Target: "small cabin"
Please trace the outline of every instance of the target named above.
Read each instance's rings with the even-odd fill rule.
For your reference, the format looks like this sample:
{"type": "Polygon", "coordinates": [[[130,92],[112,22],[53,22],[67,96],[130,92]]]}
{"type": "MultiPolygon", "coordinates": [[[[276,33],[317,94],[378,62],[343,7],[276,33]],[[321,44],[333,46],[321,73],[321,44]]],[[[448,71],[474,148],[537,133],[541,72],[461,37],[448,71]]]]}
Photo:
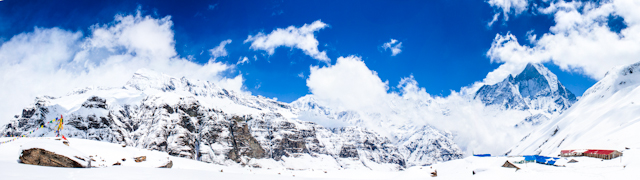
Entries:
{"type": "Polygon", "coordinates": [[[582,153],[587,150],[561,150],[561,152],[560,156],[565,157],[569,157],[582,156],[582,153]]]}
{"type": "Polygon", "coordinates": [[[502,166],[502,167],[511,168],[515,168],[517,170],[521,169],[515,165],[507,160],[502,166]]]}
{"type": "Polygon", "coordinates": [[[583,156],[599,158],[604,159],[608,159],[606,160],[612,159],[617,157],[622,156],[622,153],[616,150],[588,150],[583,153],[583,156]]]}
{"type": "Polygon", "coordinates": [[[585,150],[562,150],[560,154],[560,156],[565,157],[571,157],[582,156],[591,157],[609,160],[610,159],[616,158],[622,156],[623,153],[619,151],[615,150],[607,150],[591,149],[587,149],[585,150]]]}

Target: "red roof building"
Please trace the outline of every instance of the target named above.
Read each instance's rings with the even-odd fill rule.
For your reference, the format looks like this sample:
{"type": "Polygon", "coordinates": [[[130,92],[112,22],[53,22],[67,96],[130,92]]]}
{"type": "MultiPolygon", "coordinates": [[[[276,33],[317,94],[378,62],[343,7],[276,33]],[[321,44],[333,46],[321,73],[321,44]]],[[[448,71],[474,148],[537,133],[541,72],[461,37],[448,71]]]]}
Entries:
{"type": "Polygon", "coordinates": [[[585,150],[561,150],[561,154],[560,155],[564,157],[583,156],[599,158],[604,159],[612,159],[617,157],[622,156],[622,153],[616,150],[607,150],[591,149],[587,149],[585,150]]]}

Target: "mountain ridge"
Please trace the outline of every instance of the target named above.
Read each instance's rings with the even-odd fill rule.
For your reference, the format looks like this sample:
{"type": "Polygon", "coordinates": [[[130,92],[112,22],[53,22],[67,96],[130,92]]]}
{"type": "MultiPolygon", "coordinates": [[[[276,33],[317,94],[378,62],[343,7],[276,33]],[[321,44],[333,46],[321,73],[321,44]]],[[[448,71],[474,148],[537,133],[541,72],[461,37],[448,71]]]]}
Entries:
{"type": "MultiPolygon", "coordinates": [[[[312,94],[304,96],[293,102],[289,103],[241,92],[229,91],[210,82],[173,77],[142,68],[121,88],[88,87],[74,91],[62,97],[38,97],[32,106],[24,109],[22,114],[6,125],[0,131],[3,135],[20,135],[42,125],[47,120],[62,114],[71,120],[66,121],[71,128],[64,131],[73,137],[120,143],[137,147],[165,151],[172,155],[197,159],[209,162],[227,165],[237,163],[252,166],[258,166],[265,161],[271,160],[287,165],[286,159],[309,158],[313,161],[326,158],[332,159],[332,167],[399,169],[462,158],[464,154],[457,143],[456,134],[424,122],[425,118],[448,119],[455,104],[441,104],[442,98],[421,98],[401,97],[402,101],[390,103],[389,113],[352,111],[335,109],[322,103],[312,94]],[[431,111],[436,114],[404,112],[405,108],[421,111],[431,111]],[[406,113],[412,113],[411,117],[402,115],[406,113]]],[[[556,76],[540,64],[529,64],[522,72],[514,77],[510,75],[500,83],[484,86],[478,90],[474,99],[482,101],[481,97],[497,102],[498,97],[512,98],[512,104],[502,110],[519,110],[515,115],[522,116],[522,122],[510,126],[536,126],[546,122],[574,102],[570,92],[558,81],[556,76]],[[505,91],[488,91],[494,89],[505,91]]],[[[51,127],[33,134],[37,136],[51,135],[51,127]]],[[[472,100],[462,100],[455,103],[468,103],[472,100]]],[[[489,108],[500,104],[484,104],[489,108]]],[[[486,118],[493,117],[487,113],[486,118]]]]}
{"type": "MultiPolygon", "coordinates": [[[[258,167],[266,163],[286,166],[297,159],[306,159],[310,161],[330,161],[321,163],[330,167],[384,169],[396,170],[412,166],[417,163],[407,163],[407,159],[395,144],[386,137],[365,128],[353,126],[326,128],[315,123],[298,120],[299,110],[289,105],[272,99],[226,90],[212,83],[184,78],[176,78],[144,69],[135,73],[130,81],[120,88],[107,88],[91,87],[77,90],[65,96],[55,98],[46,96],[36,98],[36,102],[8,124],[4,125],[0,131],[2,135],[22,135],[42,125],[46,126],[30,135],[36,137],[53,135],[53,127],[43,123],[60,115],[65,116],[65,129],[61,132],[69,137],[81,138],[125,144],[135,147],[163,151],[175,156],[190,158],[225,165],[237,164],[258,167]]],[[[443,157],[431,157],[424,161],[429,164],[452,158],[462,158],[462,153],[454,151],[443,157]]],[[[435,145],[429,148],[439,148],[456,147],[453,142],[435,145]]],[[[436,131],[434,128],[424,131],[436,131]]]]}

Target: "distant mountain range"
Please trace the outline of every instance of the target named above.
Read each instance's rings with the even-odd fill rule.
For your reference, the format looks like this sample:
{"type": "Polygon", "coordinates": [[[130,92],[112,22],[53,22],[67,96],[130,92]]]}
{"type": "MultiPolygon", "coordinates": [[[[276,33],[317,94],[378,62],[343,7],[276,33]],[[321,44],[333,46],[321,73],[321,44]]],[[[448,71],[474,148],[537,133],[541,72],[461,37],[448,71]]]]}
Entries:
{"type": "MultiPolygon", "coordinates": [[[[401,117],[374,113],[335,109],[319,101],[312,95],[304,96],[290,104],[263,97],[240,92],[229,91],[209,82],[173,77],[145,69],[135,73],[125,86],[118,88],[89,87],[77,90],[61,97],[39,96],[32,105],[24,108],[22,113],[0,129],[1,135],[22,135],[41,126],[46,126],[29,135],[33,137],[53,136],[54,130],[46,122],[62,115],[66,118],[63,134],[72,137],[126,144],[130,146],[167,152],[171,155],[190,158],[225,165],[237,164],[258,167],[266,163],[276,164],[295,169],[295,161],[302,160],[310,162],[319,168],[360,168],[397,170],[416,165],[429,165],[439,161],[445,161],[462,158],[464,154],[456,142],[456,134],[429,124],[417,124],[396,118],[401,117]],[[335,122],[330,125],[316,122],[335,122]]],[[[494,107],[504,111],[525,111],[531,116],[521,117],[522,125],[535,126],[546,123],[571,107],[579,99],[561,84],[553,73],[540,64],[528,64],[522,72],[514,77],[510,75],[503,81],[496,84],[482,86],[468,102],[479,101],[488,107],[494,107]]],[[[446,108],[437,108],[433,102],[414,106],[420,111],[436,111],[444,116],[448,116],[446,108]],[[436,108],[419,110],[427,106],[436,108]]],[[[402,109],[394,109],[394,113],[403,115],[402,109]]],[[[586,94],[594,94],[591,89],[586,94]]]]}

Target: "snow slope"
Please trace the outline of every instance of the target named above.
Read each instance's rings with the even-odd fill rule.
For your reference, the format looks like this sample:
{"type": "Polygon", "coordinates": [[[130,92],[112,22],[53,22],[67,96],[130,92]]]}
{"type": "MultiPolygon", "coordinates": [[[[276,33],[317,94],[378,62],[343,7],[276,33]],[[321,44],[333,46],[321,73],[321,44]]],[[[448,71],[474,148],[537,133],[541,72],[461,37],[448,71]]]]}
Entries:
{"type": "Polygon", "coordinates": [[[511,149],[511,154],[532,154],[557,155],[562,149],[605,149],[622,150],[626,148],[640,148],[640,139],[637,138],[640,133],[640,63],[625,66],[617,67],[608,72],[604,78],[586,91],[580,101],[561,115],[540,127],[511,149]]]}
{"type": "MultiPolygon", "coordinates": [[[[292,179],[364,179],[370,180],[413,179],[476,179],[480,180],[511,179],[581,179],[589,180],[610,179],[627,179],[640,176],[640,149],[626,150],[624,158],[604,161],[594,158],[583,157],[573,158],[580,162],[569,164],[565,167],[557,167],[532,163],[524,164],[516,164],[521,170],[500,167],[507,160],[519,160],[523,158],[515,157],[469,157],[461,159],[438,163],[431,166],[415,166],[402,171],[377,171],[365,169],[346,169],[324,170],[311,169],[303,170],[294,170],[283,168],[262,168],[242,167],[238,165],[226,166],[195,161],[190,159],[171,156],[163,152],[140,149],[104,142],[70,138],[70,147],[96,158],[100,162],[116,162],[123,157],[129,159],[120,166],[114,166],[94,168],[56,168],[22,164],[17,161],[20,153],[21,146],[49,140],[49,138],[22,138],[15,141],[0,145],[0,179],[12,179],[39,180],[44,179],[57,180],[78,179],[105,180],[120,179],[124,180],[135,179],[154,179],[158,180],[171,179],[265,179],[269,180],[292,179]],[[169,169],[155,167],[154,160],[166,160],[167,156],[173,163],[173,167],[169,169]],[[148,162],[134,163],[130,158],[143,155],[147,157],[148,162]],[[429,177],[432,171],[438,171],[438,177],[429,177]]],[[[0,138],[1,142],[9,138],[0,138]]]]}
{"type": "MultiPolygon", "coordinates": [[[[391,179],[398,176],[403,176],[409,179],[419,179],[427,177],[427,173],[402,173],[395,171],[374,171],[366,169],[357,170],[341,168],[328,170],[324,169],[309,169],[297,170],[292,168],[278,167],[259,168],[245,167],[238,165],[222,165],[200,162],[189,159],[171,156],[164,152],[140,149],[132,147],[123,147],[119,144],[81,139],[69,138],[70,146],[80,152],[92,156],[96,161],[92,165],[99,168],[59,168],[22,164],[17,161],[21,152],[21,148],[30,144],[38,144],[43,147],[56,142],[61,143],[50,138],[20,138],[18,140],[0,145],[0,178],[5,179],[97,179],[192,179],[321,179],[391,179]],[[172,169],[155,168],[170,159],[173,163],[172,169]],[[147,156],[147,161],[136,163],[132,157],[147,156]],[[111,166],[114,162],[119,162],[123,165],[111,166]],[[127,161],[122,161],[123,157],[127,161]]],[[[0,138],[1,142],[10,138],[0,138]]]]}

